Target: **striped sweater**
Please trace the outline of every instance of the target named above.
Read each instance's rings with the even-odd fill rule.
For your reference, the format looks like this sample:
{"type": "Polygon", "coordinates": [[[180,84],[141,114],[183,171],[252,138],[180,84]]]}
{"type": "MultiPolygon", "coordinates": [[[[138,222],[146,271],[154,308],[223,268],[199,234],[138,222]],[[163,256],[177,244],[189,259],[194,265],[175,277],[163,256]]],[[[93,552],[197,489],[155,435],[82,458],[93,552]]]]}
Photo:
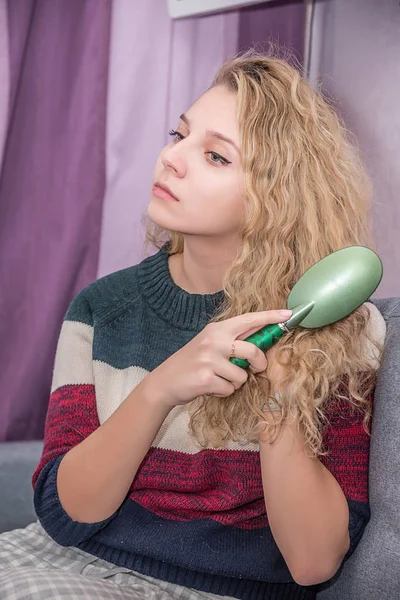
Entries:
{"type": "MultiPolygon", "coordinates": [[[[75,546],[111,562],[157,578],[200,590],[247,600],[315,598],[315,588],[298,586],[293,580],[269,528],[264,500],[258,444],[229,443],[221,449],[200,448],[189,435],[187,409],[181,406],[174,408],[164,422],[138,471],[125,500],[115,513],[101,523],[74,522],[64,510],[59,500],[56,483],[58,466],[64,455],[105,422],[146,375],[200,332],[222,300],[223,292],[207,295],[189,294],[177,286],[170,276],[167,252],[163,249],[139,264],[99,279],[82,290],[72,302],[62,326],[56,353],[52,387],[46,423],[43,455],[33,477],[35,510],[41,523],[50,536],[61,545],[75,546]]],[[[325,446],[330,454],[322,461],[338,481],[346,496],[350,511],[351,554],[359,541],[369,517],[367,483],[369,439],[362,427],[361,420],[343,405],[330,416],[330,425],[325,434],[325,446]]]]}

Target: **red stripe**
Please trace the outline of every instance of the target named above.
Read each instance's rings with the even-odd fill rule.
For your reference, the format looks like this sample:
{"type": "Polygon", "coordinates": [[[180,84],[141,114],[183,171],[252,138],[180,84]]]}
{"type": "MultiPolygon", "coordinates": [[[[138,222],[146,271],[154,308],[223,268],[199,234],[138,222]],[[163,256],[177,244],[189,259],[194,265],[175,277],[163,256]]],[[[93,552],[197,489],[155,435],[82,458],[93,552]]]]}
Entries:
{"type": "MultiPolygon", "coordinates": [[[[152,447],[143,461],[130,490],[130,498],[149,510],[163,517],[180,520],[208,518],[237,527],[248,529],[263,527],[267,524],[258,451],[202,450],[195,455],[152,447]]],[[[322,458],[322,462],[336,478],[348,499],[364,502],[368,500],[368,463],[369,437],[363,428],[361,415],[351,409],[347,402],[342,402],[329,412],[330,424],[324,435],[325,447],[329,452],[328,456],[322,458]]],[[[34,486],[43,467],[52,459],[66,453],[99,427],[94,385],[67,385],[58,389],[51,395],[46,423],[44,448],[41,460],[32,479],[34,486]]]]}
{"type": "Polygon", "coordinates": [[[212,519],[228,525],[249,529],[265,527],[267,522],[258,452],[221,450],[203,450],[196,454],[188,454],[162,449],[152,448],[140,468],[130,492],[130,498],[152,512],[172,520],[212,519]]]}
{"type": "Polygon", "coordinates": [[[97,415],[95,391],[94,385],[66,385],[59,388],[51,394],[47,413],[44,438],[45,442],[40,463],[36,469],[32,481],[34,487],[42,469],[50,460],[64,454],[83,440],[99,427],[99,421],[97,415]]]}
{"type": "Polygon", "coordinates": [[[337,480],[346,497],[352,500],[367,503],[368,499],[368,472],[370,437],[363,427],[363,417],[360,411],[353,408],[348,401],[341,400],[336,403],[327,416],[330,422],[324,433],[324,448],[328,451],[328,455],[321,458],[321,461],[337,480]]]}
{"type": "MultiPolygon", "coordinates": [[[[149,510],[165,518],[182,520],[208,518],[233,526],[250,529],[267,526],[258,452],[219,450],[204,450],[194,455],[160,449],[152,449],[143,462],[130,492],[130,498],[149,510]]],[[[329,424],[324,433],[324,448],[329,453],[320,460],[337,480],[347,499],[368,503],[368,473],[369,435],[364,431],[362,414],[352,408],[348,401],[337,401],[327,415],[329,424]]]]}

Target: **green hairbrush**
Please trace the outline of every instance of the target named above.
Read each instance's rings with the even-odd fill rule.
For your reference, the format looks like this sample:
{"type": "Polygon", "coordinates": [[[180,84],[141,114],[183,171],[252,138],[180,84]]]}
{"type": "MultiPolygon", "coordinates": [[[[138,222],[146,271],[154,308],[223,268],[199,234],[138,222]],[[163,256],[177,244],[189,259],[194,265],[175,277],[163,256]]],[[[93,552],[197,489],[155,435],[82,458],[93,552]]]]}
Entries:
{"type": "MultiPolygon", "coordinates": [[[[382,263],[379,257],[375,252],[364,246],[352,246],[332,253],[311,266],[300,278],[293,287],[287,299],[287,308],[293,311],[292,315],[289,320],[281,323],[268,325],[247,337],[245,341],[252,343],[265,352],[271,347],[283,336],[298,326],[308,329],[320,328],[340,320],[347,316],[364,303],[377,288],[382,278],[383,270],[382,263]]],[[[233,357],[229,360],[236,365],[246,369],[249,365],[249,361],[233,357]]]]}

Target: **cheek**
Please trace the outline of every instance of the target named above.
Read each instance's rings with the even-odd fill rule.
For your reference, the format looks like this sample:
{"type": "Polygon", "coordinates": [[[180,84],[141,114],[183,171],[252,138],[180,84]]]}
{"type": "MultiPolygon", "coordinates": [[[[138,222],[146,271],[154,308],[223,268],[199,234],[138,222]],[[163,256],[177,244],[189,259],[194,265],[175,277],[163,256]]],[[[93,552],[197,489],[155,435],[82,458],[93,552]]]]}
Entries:
{"type": "Polygon", "coordinates": [[[218,173],[212,176],[208,174],[202,178],[199,178],[194,188],[198,190],[200,196],[202,196],[203,203],[214,205],[214,206],[229,209],[237,209],[243,205],[243,185],[241,180],[238,176],[225,177],[218,173]]]}
{"type": "Polygon", "coordinates": [[[241,190],[236,183],[227,185],[217,185],[213,187],[208,187],[207,192],[203,198],[198,197],[198,201],[197,205],[194,209],[198,219],[204,223],[207,222],[211,230],[215,228],[220,229],[222,227],[228,230],[235,229],[243,223],[244,213],[244,202],[241,190]]]}
{"type": "Polygon", "coordinates": [[[219,193],[216,197],[217,198],[217,202],[223,209],[232,213],[232,217],[237,219],[239,214],[240,215],[244,214],[244,193],[242,182],[236,177],[230,180],[225,186],[221,186],[219,193]]]}

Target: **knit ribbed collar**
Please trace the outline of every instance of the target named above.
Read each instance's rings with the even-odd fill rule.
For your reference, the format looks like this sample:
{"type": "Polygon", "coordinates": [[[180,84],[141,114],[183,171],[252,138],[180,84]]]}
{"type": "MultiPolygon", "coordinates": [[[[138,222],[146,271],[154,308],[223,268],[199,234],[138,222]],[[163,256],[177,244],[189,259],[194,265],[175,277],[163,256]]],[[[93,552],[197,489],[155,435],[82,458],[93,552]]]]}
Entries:
{"type": "Polygon", "coordinates": [[[168,263],[168,248],[166,244],[156,254],[147,258],[138,265],[138,274],[141,291],[147,302],[160,317],[175,327],[183,329],[200,331],[206,324],[221,304],[224,298],[224,290],[219,291],[213,294],[192,294],[179,287],[172,279],[168,263]]]}

